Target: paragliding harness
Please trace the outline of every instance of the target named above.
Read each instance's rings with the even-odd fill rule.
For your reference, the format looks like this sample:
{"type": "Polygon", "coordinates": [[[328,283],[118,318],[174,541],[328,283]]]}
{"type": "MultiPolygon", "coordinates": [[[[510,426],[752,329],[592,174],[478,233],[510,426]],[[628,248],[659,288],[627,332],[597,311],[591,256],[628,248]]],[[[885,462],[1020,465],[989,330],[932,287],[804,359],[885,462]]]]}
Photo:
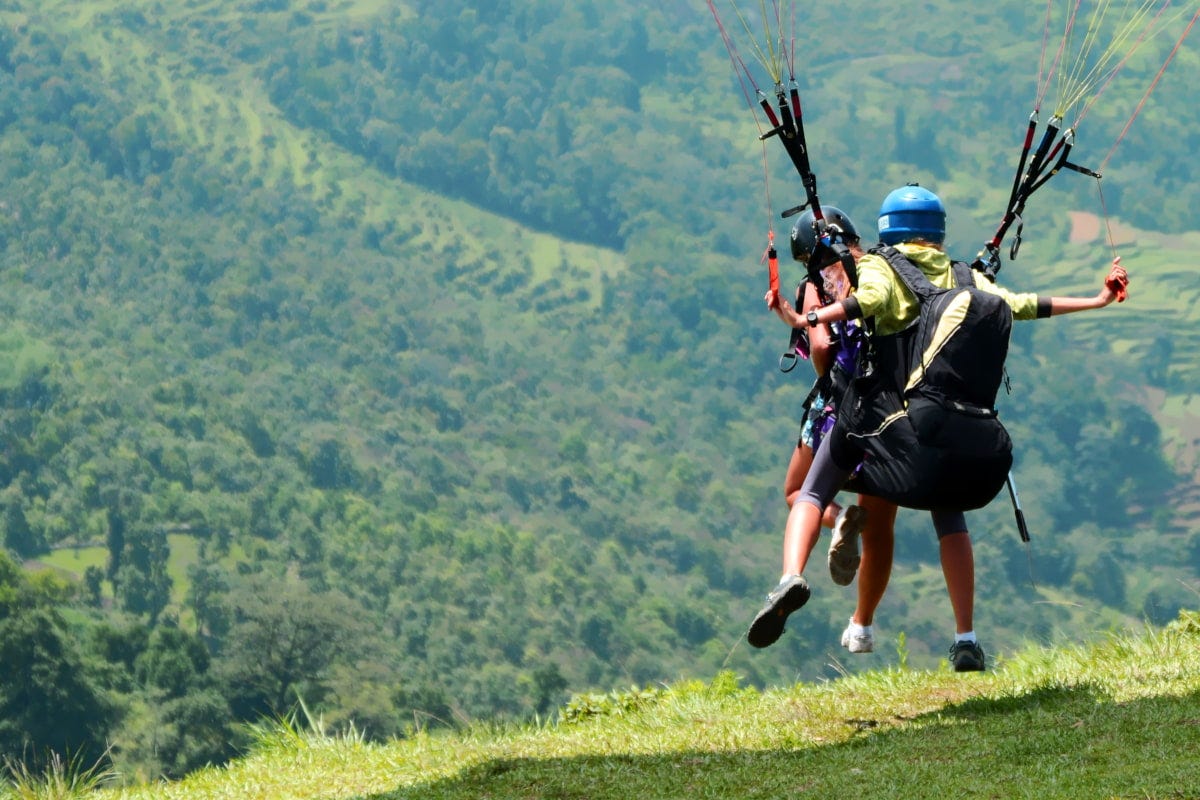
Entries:
{"type": "MultiPolygon", "coordinates": [[[[815,450],[826,435],[832,430],[836,417],[836,411],[851,383],[866,339],[864,327],[851,321],[830,324],[833,341],[834,360],[825,373],[817,377],[804,401],[801,428],[812,422],[811,446],[815,450]]],[[[836,261],[840,262],[851,286],[856,288],[858,280],[855,257],[832,229],[835,234],[822,236],[808,261],[806,278],[797,286],[795,308],[802,309],[806,284],[812,282],[817,289],[822,306],[833,302],[824,290],[822,270],[836,261]]],[[[780,356],[780,370],[789,373],[800,358],[809,358],[810,345],[807,329],[792,328],[787,350],[780,356]]]]}
{"type": "MultiPolygon", "coordinates": [[[[837,234],[837,228],[832,227],[833,234],[826,233],[818,238],[818,244],[807,263],[805,277],[797,286],[795,295],[794,308],[802,310],[806,285],[811,282],[817,290],[821,305],[828,305],[834,301],[825,290],[822,270],[829,266],[835,261],[839,261],[852,288],[857,288],[858,279],[856,263],[853,255],[837,234]]],[[[781,372],[790,372],[796,365],[798,359],[809,359],[810,345],[807,329],[792,328],[788,345],[778,361],[781,372]]]]}
{"type": "Polygon", "coordinates": [[[833,362],[825,373],[817,377],[804,402],[801,423],[802,431],[811,420],[811,447],[815,450],[834,427],[837,411],[851,385],[860,353],[863,349],[866,337],[861,325],[849,321],[831,324],[834,341],[833,350],[836,354],[833,362]]]}
{"type": "Polygon", "coordinates": [[[959,261],[952,264],[956,288],[942,289],[934,286],[916,265],[894,248],[882,244],[869,251],[885,259],[919,303],[919,316],[910,326],[894,334],[870,337],[870,346],[844,400],[829,442],[835,461],[842,465],[860,464],[846,488],[882,498],[910,508],[961,511],[979,508],[991,501],[1005,485],[1012,462],[1012,443],[994,408],[1003,373],[1013,316],[1004,298],[977,288],[970,266],[959,261]]]}

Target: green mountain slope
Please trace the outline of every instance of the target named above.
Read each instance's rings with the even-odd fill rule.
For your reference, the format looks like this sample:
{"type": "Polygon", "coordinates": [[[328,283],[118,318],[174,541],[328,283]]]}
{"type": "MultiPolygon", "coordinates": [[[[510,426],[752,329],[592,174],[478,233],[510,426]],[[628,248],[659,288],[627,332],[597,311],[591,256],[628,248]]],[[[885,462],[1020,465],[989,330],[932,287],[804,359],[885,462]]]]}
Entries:
{"type": "MultiPolygon", "coordinates": [[[[3,537],[11,552],[61,568],[76,585],[61,599],[126,710],[117,732],[125,757],[152,775],[164,718],[154,671],[93,642],[94,629],[194,631],[213,662],[202,671],[233,720],[253,719],[301,696],[331,721],[384,738],[420,725],[547,714],[573,692],[734,672],[758,687],[896,663],[889,652],[833,668],[852,595],[815,576],[815,598],[771,651],[750,652],[741,635],[778,570],[783,475],[807,381],[775,368],[786,335],[763,309],[761,152],[706,9],[582,3],[501,5],[290,2],[17,3],[0,10],[0,244],[3,537]],[[246,644],[256,619],[324,598],[347,619],[348,644],[303,674],[282,672],[246,644]]],[[[972,518],[980,566],[979,627],[995,655],[1147,619],[1162,624],[1194,600],[1200,537],[1195,530],[1196,330],[1189,256],[1197,236],[1179,208],[1191,193],[1171,171],[1195,111],[1180,83],[1164,79],[1155,102],[1177,110],[1168,123],[1149,116],[1120,150],[1132,166],[1109,175],[1121,196],[1119,251],[1133,274],[1132,301],[1101,315],[1035,324],[1017,332],[1003,412],[1021,448],[1016,475],[1034,533],[1030,559],[1019,545],[1004,498],[972,518]],[[1131,199],[1154,188],[1161,204],[1131,199]]],[[[914,177],[936,184],[953,208],[955,247],[974,251],[1003,200],[1025,110],[989,127],[950,123],[984,116],[998,91],[1018,108],[1017,91],[988,77],[1036,48],[1019,3],[1000,3],[931,56],[867,33],[856,47],[818,36],[805,89],[824,194],[863,221],[890,185],[914,177]],[[998,19],[1015,33],[1005,46],[989,50],[998,19]],[[822,88],[834,82],[857,101],[843,108],[822,88]]],[[[1071,210],[1097,211],[1094,197],[1076,185],[1039,194],[1020,256],[1000,274],[1016,288],[1092,292],[1111,254],[1097,239],[1070,244],[1071,210]]],[[[883,635],[905,634],[913,664],[932,666],[949,640],[949,613],[925,517],[901,514],[896,575],[880,615],[883,635]]],[[[791,205],[800,189],[781,167],[771,184],[778,205],[791,205]]],[[[1139,88],[1110,90],[1127,110],[1139,88]]],[[[1169,76],[1195,61],[1186,51],[1169,76]]]]}

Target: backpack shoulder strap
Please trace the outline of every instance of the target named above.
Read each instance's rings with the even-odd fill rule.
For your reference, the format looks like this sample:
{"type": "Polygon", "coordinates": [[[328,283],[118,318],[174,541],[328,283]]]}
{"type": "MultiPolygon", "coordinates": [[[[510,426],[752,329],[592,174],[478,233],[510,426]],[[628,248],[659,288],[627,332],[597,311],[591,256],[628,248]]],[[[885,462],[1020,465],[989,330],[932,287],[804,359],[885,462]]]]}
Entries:
{"type": "Polygon", "coordinates": [[[974,278],[974,271],[967,262],[955,261],[952,264],[952,270],[956,286],[959,287],[971,288],[977,285],[974,278]]]}
{"type": "Polygon", "coordinates": [[[883,244],[879,244],[872,248],[869,252],[884,258],[911,293],[919,299],[926,299],[938,291],[937,287],[933,285],[920,269],[905,256],[893,247],[883,244]]]}

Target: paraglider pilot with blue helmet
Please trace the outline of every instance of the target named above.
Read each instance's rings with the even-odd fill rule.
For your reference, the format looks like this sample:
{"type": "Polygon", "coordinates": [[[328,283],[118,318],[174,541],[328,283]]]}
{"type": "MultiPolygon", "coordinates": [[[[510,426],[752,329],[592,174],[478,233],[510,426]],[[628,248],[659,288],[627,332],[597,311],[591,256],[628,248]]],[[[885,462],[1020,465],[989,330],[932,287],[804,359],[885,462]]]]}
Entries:
{"type": "MultiPolygon", "coordinates": [[[[789,326],[799,329],[850,319],[864,319],[872,328],[872,341],[880,341],[908,329],[920,313],[920,303],[886,258],[873,250],[858,261],[859,284],[852,296],[801,316],[785,299],[767,298],[768,306],[789,326]]],[[[953,263],[943,249],[946,215],[943,203],[936,194],[914,183],[891,191],[881,205],[878,220],[880,243],[892,247],[918,269],[934,287],[948,289],[956,286],[953,263]]],[[[971,541],[963,512],[932,509],[931,514],[938,541],[942,568],[955,619],[956,632],[948,657],[955,671],[983,671],[986,658],[973,630],[974,566],[971,541]]],[[[818,450],[796,502],[799,524],[815,532],[819,528],[822,511],[830,503],[861,461],[862,451],[845,436],[838,436],[836,431],[818,450]]],[[[976,288],[1003,298],[1016,320],[1028,320],[1100,308],[1124,299],[1127,274],[1115,258],[1099,292],[1093,297],[1080,298],[1009,292],[978,272],[973,275],[976,288]]]]}

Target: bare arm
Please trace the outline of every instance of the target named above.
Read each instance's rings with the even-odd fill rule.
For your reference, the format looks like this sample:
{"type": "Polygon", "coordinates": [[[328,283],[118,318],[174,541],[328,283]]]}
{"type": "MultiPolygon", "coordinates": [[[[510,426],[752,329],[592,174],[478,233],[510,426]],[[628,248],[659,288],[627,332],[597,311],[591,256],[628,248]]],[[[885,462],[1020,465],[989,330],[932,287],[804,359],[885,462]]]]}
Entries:
{"type": "MultiPolygon", "coordinates": [[[[814,369],[818,375],[824,375],[828,370],[834,357],[831,331],[827,325],[820,325],[814,328],[809,329],[808,333],[810,356],[814,369]]],[[[813,283],[809,280],[805,285],[803,300],[803,313],[819,309],[821,305],[818,293],[813,283]]]]}
{"type": "MultiPolygon", "coordinates": [[[[791,327],[801,329],[809,328],[806,316],[797,312],[786,299],[780,297],[778,303],[772,306],[772,294],[768,292],[765,299],[769,306],[783,322],[791,327]]],[[[829,322],[843,321],[849,318],[845,308],[845,301],[840,301],[814,310],[818,319],[818,329],[824,328],[829,322]]]]}
{"type": "Polygon", "coordinates": [[[1124,300],[1124,288],[1128,282],[1127,274],[1124,268],[1120,266],[1120,256],[1113,259],[1111,269],[1097,295],[1087,298],[1054,296],[1049,299],[1050,306],[1049,315],[1054,316],[1082,311],[1102,308],[1110,304],[1115,300],[1124,300]]]}

